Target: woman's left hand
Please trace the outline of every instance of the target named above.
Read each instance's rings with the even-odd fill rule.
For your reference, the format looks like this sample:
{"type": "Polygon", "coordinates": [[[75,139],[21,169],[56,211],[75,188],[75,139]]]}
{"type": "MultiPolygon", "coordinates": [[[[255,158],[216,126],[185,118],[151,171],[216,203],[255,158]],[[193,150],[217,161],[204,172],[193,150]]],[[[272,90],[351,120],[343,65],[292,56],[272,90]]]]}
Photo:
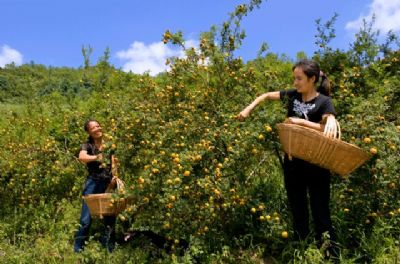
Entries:
{"type": "Polygon", "coordinates": [[[113,177],[111,180],[110,184],[109,185],[111,189],[115,189],[117,184],[117,178],[118,177],[114,176],[113,177]]]}
{"type": "Polygon", "coordinates": [[[113,190],[117,188],[117,178],[118,177],[114,176],[113,177],[107,186],[106,191],[105,189],[105,193],[109,193],[113,191],[113,190]]]}
{"type": "Polygon", "coordinates": [[[336,138],[337,135],[339,135],[338,137],[340,138],[340,129],[338,129],[338,124],[334,116],[333,115],[329,115],[327,116],[326,117],[326,122],[324,128],[324,134],[328,137],[332,138],[336,138]]]}

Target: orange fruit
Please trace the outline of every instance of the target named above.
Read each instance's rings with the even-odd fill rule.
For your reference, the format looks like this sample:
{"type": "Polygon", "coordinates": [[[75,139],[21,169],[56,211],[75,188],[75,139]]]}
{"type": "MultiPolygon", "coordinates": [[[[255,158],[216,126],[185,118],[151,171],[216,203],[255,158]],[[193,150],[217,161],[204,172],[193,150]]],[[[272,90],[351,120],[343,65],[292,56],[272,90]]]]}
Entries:
{"type": "Polygon", "coordinates": [[[364,143],[368,144],[371,143],[371,139],[369,137],[365,137],[367,138],[364,138],[363,142],[364,140],[364,143]]]}
{"type": "Polygon", "coordinates": [[[377,148],[373,147],[371,148],[370,149],[370,153],[374,155],[377,154],[378,151],[377,148]]]}

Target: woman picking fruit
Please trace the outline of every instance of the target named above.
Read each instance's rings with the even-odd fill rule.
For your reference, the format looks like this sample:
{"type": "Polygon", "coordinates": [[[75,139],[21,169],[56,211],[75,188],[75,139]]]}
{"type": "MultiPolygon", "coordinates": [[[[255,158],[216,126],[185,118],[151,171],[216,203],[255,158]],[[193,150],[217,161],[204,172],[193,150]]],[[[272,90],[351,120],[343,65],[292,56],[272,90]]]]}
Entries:
{"type": "MultiPolygon", "coordinates": [[[[304,240],[308,237],[310,232],[309,225],[309,212],[308,203],[311,208],[311,213],[315,227],[316,238],[321,244],[326,236],[331,242],[335,240],[335,235],[332,224],[329,206],[330,198],[330,184],[331,176],[330,171],[322,168],[300,159],[296,158],[292,158],[285,155],[283,167],[284,167],[284,181],[288,199],[293,219],[293,225],[295,240],[304,240]]],[[[258,97],[249,105],[244,110],[239,113],[238,117],[241,121],[248,117],[251,111],[260,103],[265,100],[283,100],[287,101],[287,120],[286,122],[303,126],[317,130],[324,131],[327,136],[334,137],[336,133],[336,128],[334,116],[335,112],[330,96],[330,84],[328,79],[325,74],[320,71],[320,67],[316,62],[309,60],[301,60],[292,67],[294,79],[294,89],[270,92],[265,93],[258,97]],[[317,88],[317,83],[321,77],[321,83],[317,88]]],[[[329,252],[335,254],[334,249],[331,245],[329,252]]]]}
{"type": "MultiPolygon", "coordinates": [[[[113,172],[112,164],[115,165],[115,159],[113,153],[105,154],[105,144],[103,138],[102,128],[96,120],[88,120],[84,126],[85,131],[88,133],[89,137],[86,143],[82,144],[78,159],[87,166],[88,174],[83,190],[82,196],[91,194],[104,193],[109,186],[117,184],[115,182],[116,177],[113,177],[113,172]]],[[[84,249],[85,242],[87,239],[92,220],[89,209],[85,201],[83,201],[80,222],[80,227],[75,236],[74,251],[79,252],[84,249]]],[[[102,245],[107,248],[110,252],[114,250],[115,236],[115,216],[104,216],[104,229],[101,238],[102,245]]]]}

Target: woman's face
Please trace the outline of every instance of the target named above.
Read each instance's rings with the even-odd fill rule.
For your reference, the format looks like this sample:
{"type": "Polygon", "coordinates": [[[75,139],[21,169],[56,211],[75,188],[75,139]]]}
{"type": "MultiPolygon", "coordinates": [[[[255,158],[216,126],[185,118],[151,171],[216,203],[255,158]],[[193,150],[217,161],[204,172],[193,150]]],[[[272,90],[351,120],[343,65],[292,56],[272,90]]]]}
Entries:
{"type": "Polygon", "coordinates": [[[91,121],[88,125],[88,133],[92,138],[97,139],[102,137],[102,129],[99,123],[95,121],[91,121]]]}
{"type": "Polygon", "coordinates": [[[315,76],[308,78],[300,67],[296,67],[293,72],[294,80],[294,86],[299,93],[307,93],[313,90],[314,88],[314,84],[315,76]]]}

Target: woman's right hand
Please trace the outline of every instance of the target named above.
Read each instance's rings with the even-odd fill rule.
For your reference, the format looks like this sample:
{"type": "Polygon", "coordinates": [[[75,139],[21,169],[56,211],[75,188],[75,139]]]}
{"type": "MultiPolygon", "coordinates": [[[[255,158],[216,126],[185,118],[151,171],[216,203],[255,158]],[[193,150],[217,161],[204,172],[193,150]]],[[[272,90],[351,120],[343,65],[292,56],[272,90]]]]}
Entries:
{"type": "Polygon", "coordinates": [[[238,120],[243,121],[250,115],[250,110],[246,108],[247,109],[245,109],[238,114],[237,117],[238,120]]]}
{"type": "Polygon", "coordinates": [[[97,154],[96,157],[96,161],[102,162],[103,160],[103,154],[101,153],[99,154],[97,154]]]}

